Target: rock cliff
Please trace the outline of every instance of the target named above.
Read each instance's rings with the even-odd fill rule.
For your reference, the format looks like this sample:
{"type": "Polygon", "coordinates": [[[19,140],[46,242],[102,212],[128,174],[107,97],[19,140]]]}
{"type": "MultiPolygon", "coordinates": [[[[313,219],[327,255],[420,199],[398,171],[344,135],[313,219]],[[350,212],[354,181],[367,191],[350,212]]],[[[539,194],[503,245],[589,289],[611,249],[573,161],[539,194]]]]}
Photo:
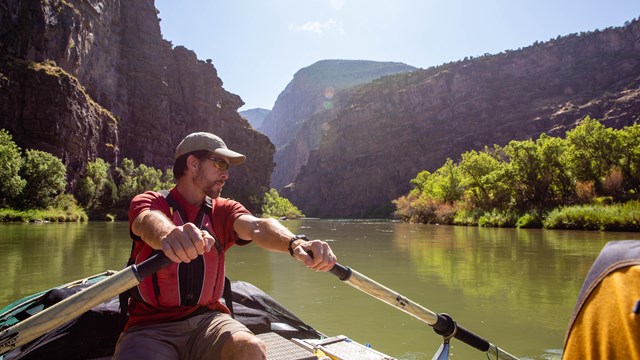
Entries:
{"type": "Polygon", "coordinates": [[[441,166],[448,157],[457,161],[462,152],[495,144],[503,145],[514,139],[536,138],[542,133],[560,137],[586,115],[601,120],[607,126],[619,128],[637,122],[640,114],[640,22],[635,21],[623,27],[563,37],[544,43],[537,43],[524,49],[454,63],[380,79],[353,92],[326,122],[318,150],[312,152],[293,184],[285,193],[307,216],[332,217],[357,217],[388,216],[393,209],[391,201],[410,190],[409,180],[422,170],[433,171],[441,166]]]}
{"type": "Polygon", "coordinates": [[[417,68],[401,63],[358,60],[322,60],[300,70],[295,74],[293,79],[278,97],[273,109],[265,118],[260,130],[267,135],[276,147],[275,163],[276,167],[271,177],[271,186],[280,189],[294,180],[302,164],[306,163],[310,150],[316,149],[322,135],[321,128],[325,118],[337,108],[340,101],[342,91],[365,84],[383,76],[412,71],[417,68]]]}
{"type": "Polygon", "coordinates": [[[243,104],[240,97],[225,90],[214,66],[210,61],[202,61],[191,51],[162,39],[157,11],[152,0],[121,1],[117,0],[4,0],[0,6],[0,127],[9,130],[20,147],[47,150],[62,159],[69,169],[70,184],[73,188],[86,163],[100,156],[116,165],[124,157],[159,168],[172,166],[174,148],[186,134],[195,131],[209,131],[220,135],[231,148],[248,155],[245,165],[232,169],[232,179],[225,188],[225,195],[248,203],[249,197],[266,188],[273,168],[274,147],[267,137],[257,132],[236,112],[243,104]]]}

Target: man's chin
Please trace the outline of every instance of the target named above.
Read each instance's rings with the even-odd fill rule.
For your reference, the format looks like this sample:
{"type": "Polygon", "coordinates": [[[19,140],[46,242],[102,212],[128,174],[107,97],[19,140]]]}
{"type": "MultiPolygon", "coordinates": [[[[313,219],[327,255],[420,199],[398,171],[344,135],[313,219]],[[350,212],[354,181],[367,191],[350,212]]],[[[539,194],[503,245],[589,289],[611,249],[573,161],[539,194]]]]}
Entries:
{"type": "Polygon", "coordinates": [[[220,197],[222,190],[222,189],[217,190],[213,189],[215,190],[210,190],[206,192],[206,195],[213,199],[220,197]]]}

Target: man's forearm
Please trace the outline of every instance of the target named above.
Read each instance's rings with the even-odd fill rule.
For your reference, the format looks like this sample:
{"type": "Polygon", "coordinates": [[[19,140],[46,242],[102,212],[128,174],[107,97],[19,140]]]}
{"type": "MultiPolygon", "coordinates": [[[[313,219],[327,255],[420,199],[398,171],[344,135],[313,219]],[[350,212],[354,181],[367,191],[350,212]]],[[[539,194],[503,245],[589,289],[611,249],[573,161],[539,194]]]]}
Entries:
{"type": "Polygon", "coordinates": [[[257,219],[251,238],[260,246],[268,250],[288,253],[288,246],[289,240],[295,235],[277,220],[270,218],[266,218],[264,219],[257,219]]]}
{"type": "Polygon", "coordinates": [[[133,233],[139,236],[150,246],[155,249],[162,249],[160,240],[170,232],[175,226],[167,217],[166,215],[159,211],[152,211],[148,210],[139,214],[134,220],[132,224],[133,233]]]}

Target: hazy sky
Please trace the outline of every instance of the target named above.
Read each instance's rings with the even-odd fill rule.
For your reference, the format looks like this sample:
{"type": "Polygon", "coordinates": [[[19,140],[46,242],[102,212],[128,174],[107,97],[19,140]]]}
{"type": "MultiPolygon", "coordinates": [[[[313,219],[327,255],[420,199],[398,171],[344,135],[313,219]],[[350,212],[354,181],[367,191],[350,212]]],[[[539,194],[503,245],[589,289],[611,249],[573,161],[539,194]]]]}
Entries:
{"type": "Polygon", "coordinates": [[[536,41],[547,41],[558,36],[617,26],[640,16],[640,0],[379,0],[156,0],[162,33],[165,39],[194,51],[201,60],[212,59],[226,90],[238,95],[246,102],[240,111],[258,107],[271,109],[277,98],[299,69],[324,59],[353,59],[400,62],[420,68],[426,68],[461,59],[467,56],[476,56],[529,46],[536,41]]]}

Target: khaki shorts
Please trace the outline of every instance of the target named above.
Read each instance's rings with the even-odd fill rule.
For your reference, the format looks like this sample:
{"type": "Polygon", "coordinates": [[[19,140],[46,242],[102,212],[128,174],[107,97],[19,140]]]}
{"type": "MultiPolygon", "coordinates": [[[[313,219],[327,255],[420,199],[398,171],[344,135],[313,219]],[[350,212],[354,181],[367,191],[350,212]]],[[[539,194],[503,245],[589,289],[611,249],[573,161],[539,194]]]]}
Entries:
{"type": "Polygon", "coordinates": [[[217,312],[209,312],[204,314],[191,317],[181,321],[159,324],[134,326],[120,336],[114,355],[112,359],[148,359],[157,360],[196,359],[220,359],[223,344],[231,335],[239,331],[250,332],[248,328],[225,313],[217,312]]]}

